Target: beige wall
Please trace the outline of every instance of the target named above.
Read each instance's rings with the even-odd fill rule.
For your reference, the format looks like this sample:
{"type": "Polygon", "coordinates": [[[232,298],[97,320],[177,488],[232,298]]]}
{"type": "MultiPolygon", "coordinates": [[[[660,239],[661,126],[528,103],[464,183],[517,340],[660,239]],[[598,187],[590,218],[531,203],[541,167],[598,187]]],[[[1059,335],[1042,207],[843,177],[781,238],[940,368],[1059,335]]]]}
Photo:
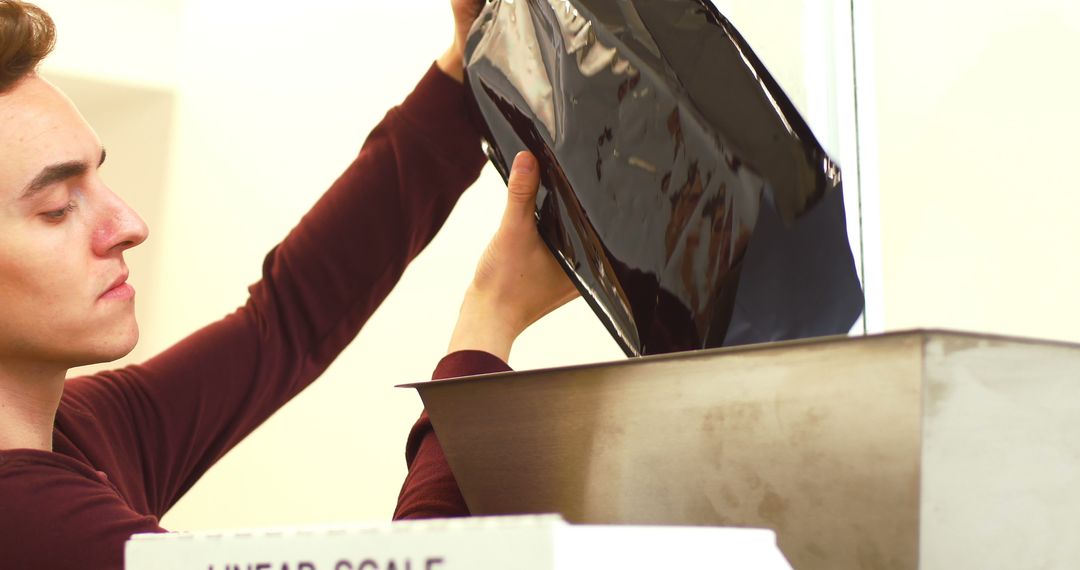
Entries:
{"type": "MultiPolygon", "coordinates": [[[[247,285],[258,277],[262,257],[354,156],[363,138],[389,106],[399,101],[447,44],[450,36],[448,3],[438,0],[409,3],[347,3],[325,0],[303,3],[253,3],[200,0],[154,4],[142,9],[144,27],[117,27],[129,5],[123,0],[108,1],[91,11],[77,1],[43,3],[59,22],[61,43],[47,70],[76,99],[111,149],[108,177],[118,191],[141,209],[153,226],[151,240],[130,255],[144,338],[127,362],[143,359],[243,303],[247,285]],[[163,140],[124,128],[139,121],[125,116],[117,98],[149,102],[149,94],[164,91],[169,102],[145,126],[170,126],[163,140]],[[159,151],[170,157],[163,166],[138,157],[159,151]],[[161,69],[145,65],[148,56],[161,59],[161,69]],[[163,170],[164,184],[144,183],[163,170]],[[149,28],[160,31],[157,41],[148,40],[149,28]],[[110,33],[89,38],[106,26],[110,33]]],[[[386,519],[391,511],[404,473],[403,442],[420,408],[416,395],[391,386],[427,378],[444,350],[475,261],[496,225],[505,188],[490,167],[463,199],[436,241],[410,268],[402,282],[345,353],[318,383],[294,401],[216,466],[163,521],[168,528],[181,529],[386,519]]],[[[583,302],[577,301],[531,328],[518,342],[510,363],[520,369],[622,358],[622,354],[583,302]]],[[[789,14],[783,31],[769,27],[751,10],[745,32],[762,40],[779,76],[798,87],[802,71],[796,51],[779,49],[776,40],[798,25],[797,13],[789,14]]]]}
{"type": "MultiPolygon", "coordinates": [[[[139,2],[132,0],[41,0],[60,24],[61,44],[48,68],[86,109],[110,148],[110,179],[153,223],[151,240],[132,259],[144,338],[133,359],[150,355],[243,302],[247,285],[257,278],[262,257],[352,158],[370,127],[408,91],[449,39],[449,13],[444,0],[408,2],[250,2],[210,0],[139,2]],[[133,119],[116,100],[130,94],[149,119],[133,119]],[[160,139],[139,133],[138,123],[168,132],[160,139]],[[159,166],[139,153],[169,158],[159,166]]],[[[1067,54],[1080,53],[1077,10],[1071,0],[1039,0],[1011,10],[970,2],[867,3],[870,34],[861,64],[877,77],[863,93],[876,93],[864,143],[868,157],[868,203],[881,205],[863,213],[873,239],[866,248],[884,306],[883,328],[939,326],[1079,340],[1078,268],[1072,261],[1080,233],[1074,218],[1080,198],[1073,167],[1080,124],[1074,105],[1080,89],[1067,54]]],[[[230,454],[164,519],[168,528],[181,529],[387,519],[404,473],[403,440],[420,407],[415,394],[391,386],[425,378],[442,355],[476,257],[494,229],[505,189],[489,168],[476,186],[465,195],[446,227],[348,350],[321,380],[230,454]]],[[[798,19],[805,14],[794,0],[752,3],[719,1],[819,130],[835,125],[818,120],[803,61],[798,19]]],[[[537,325],[518,342],[511,364],[528,368],[621,358],[621,353],[580,300],[537,325]]],[[[839,157],[851,155],[838,135],[821,138],[839,157]]]]}
{"type": "MultiPolygon", "coordinates": [[[[212,0],[192,0],[187,3],[172,184],[167,198],[161,288],[157,293],[162,305],[156,338],[169,341],[230,310],[245,299],[246,285],[257,278],[262,257],[353,158],[370,128],[409,91],[451,39],[449,3],[346,3],[327,0],[288,4],[290,9],[259,9],[212,0]]],[[[322,379],[228,456],[174,510],[164,522],[174,528],[388,519],[404,474],[403,443],[421,407],[415,394],[393,385],[426,379],[445,350],[461,298],[481,249],[495,229],[505,189],[490,170],[481,183],[469,191],[434,244],[410,268],[402,282],[353,343],[322,379]]],[[[619,356],[615,345],[582,305],[523,339],[512,363],[522,368],[619,356]],[[559,339],[568,327],[577,332],[572,344],[559,339]]]]}
{"type": "Polygon", "coordinates": [[[1072,0],[1034,0],[1022,3],[916,0],[908,3],[874,1],[874,66],[877,96],[882,252],[885,287],[885,322],[888,329],[932,326],[1080,341],[1080,264],[1076,261],[1080,250],[1080,182],[1077,167],[1080,150],[1080,68],[1075,61],[1080,51],[1080,4],[1072,0]]]}
{"type": "MultiPolygon", "coordinates": [[[[448,44],[451,36],[449,2],[353,3],[325,0],[300,3],[259,3],[192,0],[164,6],[146,25],[165,29],[155,50],[172,71],[148,71],[137,62],[100,63],[97,57],[117,57],[124,46],[141,45],[147,31],[116,27],[126,2],[104,2],[98,13],[61,1],[42,3],[57,19],[62,41],[46,72],[77,100],[110,149],[108,180],[153,223],[151,240],[130,254],[143,337],[129,361],[145,358],[243,303],[247,286],[258,277],[263,257],[354,157],[366,135],[390,106],[399,102],[448,44]],[[145,127],[170,126],[164,140],[122,127],[131,123],[114,98],[144,101],[145,94],[164,90],[170,105],[145,127]],[[148,146],[160,146],[170,159],[158,166],[141,159],[148,146]],[[86,31],[98,22],[112,31],[91,43],[86,31]],[[142,184],[163,170],[165,183],[142,184]]],[[[388,519],[404,474],[404,440],[421,407],[416,394],[393,385],[427,379],[446,347],[459,303],[479,255],[498,222],[505,187],[490,168],[460,202],[451,219],[354,342],[323,377],[217,465],[163,520],[168,528],[183,529],[388,519]]],[[[621,352],[580,300],[526,332],[514,350],[512,365],[527,368],[621,358],[621,352]]]]}

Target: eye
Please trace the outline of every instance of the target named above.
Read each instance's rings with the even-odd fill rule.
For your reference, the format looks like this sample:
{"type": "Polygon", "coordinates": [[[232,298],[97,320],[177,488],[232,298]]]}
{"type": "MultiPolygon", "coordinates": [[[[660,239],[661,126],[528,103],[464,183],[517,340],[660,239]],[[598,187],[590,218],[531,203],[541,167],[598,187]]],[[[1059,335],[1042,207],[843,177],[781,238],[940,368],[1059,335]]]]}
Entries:
{"type": "Polygon", "coordinates": [[[41,215],[51,222],[60,222],[71,212],[77,208],[75,201],[71,201],[62,208],[58,210],[50,211],[42,213],[41,215]]]}

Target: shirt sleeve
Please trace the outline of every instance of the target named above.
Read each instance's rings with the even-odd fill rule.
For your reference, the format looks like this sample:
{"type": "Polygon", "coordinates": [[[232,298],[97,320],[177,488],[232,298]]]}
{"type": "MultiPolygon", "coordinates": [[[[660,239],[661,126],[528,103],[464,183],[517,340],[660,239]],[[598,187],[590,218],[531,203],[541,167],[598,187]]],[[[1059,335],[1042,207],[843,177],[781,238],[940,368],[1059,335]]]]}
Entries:
{"type": "Polygon", "coordinates": [[[123,570],[124,542],[134,533],[163,532],[156,517],[135,512],[120,495],[117,489],[104,474],[70,458],[44,452],[34,452],[40,457],[7,458],[0,456],[0,507],[0,567],[13,569],[68,570],[75,568],[91,568],[101,570],[123,570]]]}
{"type": "MultiPolygon", "coordinates": [[[[406,447],[407,475],[400,492],[393,520],[466,516],[470,514],[426,411],[424,411],[410,432],[406,447]]],[[[433,375],[433,380],[509,371],[510,367],[498,357],[482,351],[458,351],[448,355],[441,360],[433,375]]]]}
{"type": "Polygon", "coordinates": [[[249,288],[249,301],[235,312],[197,332],[142,365],[70,381],[66,389],[92,411],[100,426],[80,441],[78,432],[71,437],[80,450],[100,447],[99,439],[109,441],[107,453],[142,480],[151,515],[162,516],[219,458],[321,374],[352,339],[398,281],[408,263],[423,249],[441,226],[463,191],[474,182],[485,162],[478,134],[468,121],[465,88],[433,66],[404,102],[390,111],[369,136],[356,159],[292,231],[264,260],[261,280],[249,288]]]}

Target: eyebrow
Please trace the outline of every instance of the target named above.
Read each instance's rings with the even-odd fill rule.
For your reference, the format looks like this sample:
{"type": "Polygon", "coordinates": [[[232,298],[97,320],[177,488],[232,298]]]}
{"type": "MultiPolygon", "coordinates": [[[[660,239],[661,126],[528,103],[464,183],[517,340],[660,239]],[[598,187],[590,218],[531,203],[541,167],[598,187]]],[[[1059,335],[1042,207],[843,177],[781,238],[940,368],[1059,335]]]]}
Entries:
{"type": "MultiPolygon", "coordinates": [[[[56,183],[85,174],[90,167],[85,161],[68,161],[50,165],[41,170],[26,187],[21,195],[19,200],[28,200],[41,191],[56,183]]],[[[106,150],[102,148],[99,162],[97,166],[101,166],[106,160],[106,150]]]]}

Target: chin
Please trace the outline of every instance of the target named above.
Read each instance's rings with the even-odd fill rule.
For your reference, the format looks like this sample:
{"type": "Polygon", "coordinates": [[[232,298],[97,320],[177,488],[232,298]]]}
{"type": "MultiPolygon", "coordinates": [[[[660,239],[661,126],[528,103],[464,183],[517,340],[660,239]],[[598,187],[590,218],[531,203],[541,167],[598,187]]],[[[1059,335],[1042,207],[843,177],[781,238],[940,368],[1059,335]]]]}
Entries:
{"type": "Polygon", "coordinates": [[[98,362],[111,362],[124,357],[131,353],[137,343],[137,339],[121,347],[118,347],[112,351],[103,355],[101,360],[98,362]]]}
{"type": "Polygon", "coordinates": [[[130,354],[137,344],[139,337],[139,332],[136,325],[131,331],[116,340],[105,355],[106,359],[101,362],[114,361],[130,354]]]}
{"type": "Polygon", "coordinates": [[[119,330],[113,331],[105,335],[99,335],[91,345],[84,351],[74,356],[71,367],[105,363],[117,360],[131,353],[137,344],[139,337],[138,327],[132,322],[132,326],[119,330]]]}

